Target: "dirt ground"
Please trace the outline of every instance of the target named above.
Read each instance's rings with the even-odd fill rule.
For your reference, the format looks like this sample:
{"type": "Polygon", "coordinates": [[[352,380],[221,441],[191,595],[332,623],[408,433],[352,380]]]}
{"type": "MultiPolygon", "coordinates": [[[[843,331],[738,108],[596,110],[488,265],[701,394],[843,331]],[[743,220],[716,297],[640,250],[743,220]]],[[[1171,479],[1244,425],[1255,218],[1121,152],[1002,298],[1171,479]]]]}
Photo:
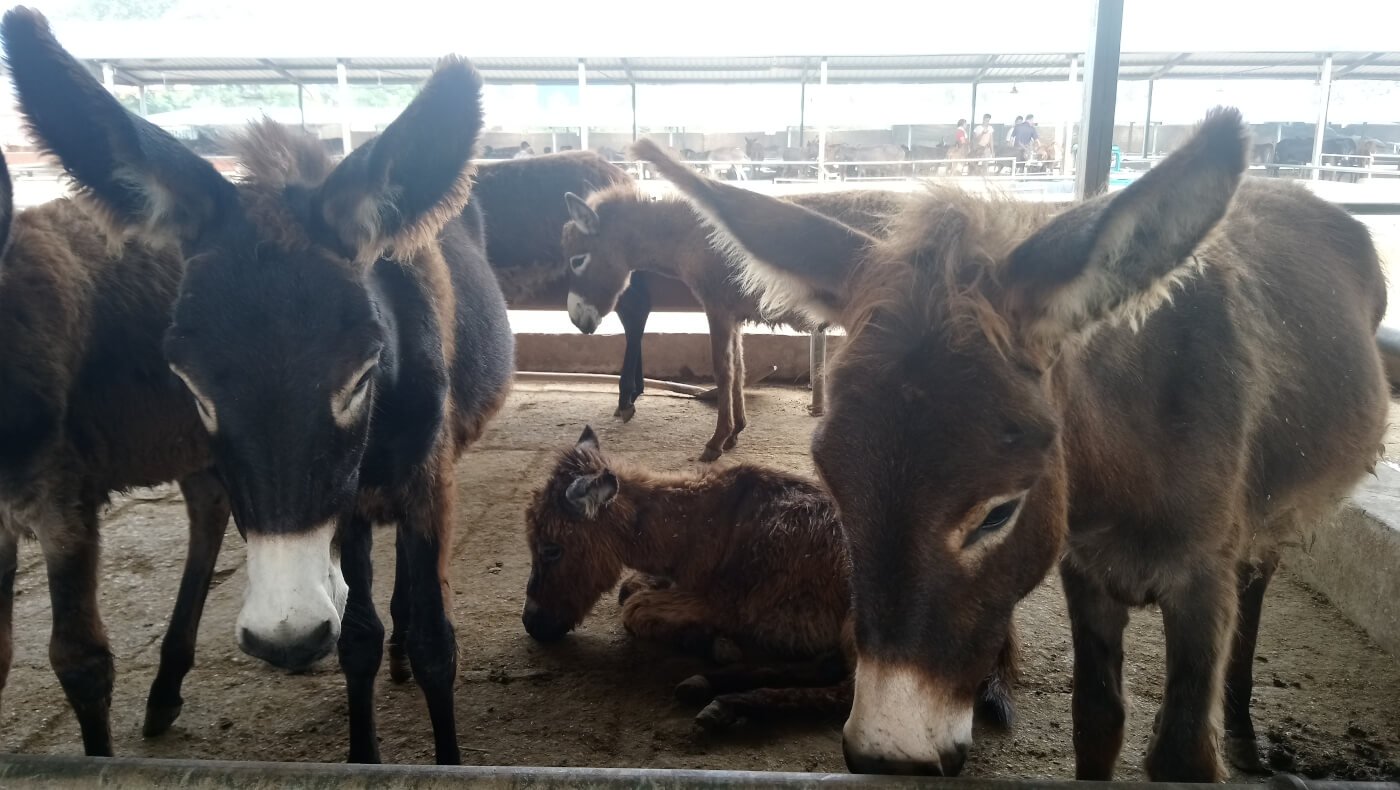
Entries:
{"type": "MultiPolygon", "coordinates": [[[[454,553],[455,614],[462,659],[456,694],[460,739],[466,762],[505,765],[629,766],[841,772],[840,720],[757,725],[721,737],[700,735],[690,722],[695,711],[672,701],[672,685],[700,668],[698,663],[628,639],[620,626],[614,601],[605,598],[582,628],[558,645],[542,648],[526,635],[519,620],[530,562],[523,541],[523,508],[557,450],[592,422],[608,448],[661,468],[690,467],[713,425],[713,408],[678,397],[647,395],[629,425],[611,418],[615,395],[603,390],[522,384],[481,443],[459,463],[458,538],[454,553]]],[[[244,583],[242,544],[231,528],[201,631],[197,664],[185,685],[185,711],[169,734],[143,741],[140,720],[183,559],[185,516],[177,491],[138,492],[113,504],[106,516],[102,598],[118,671],[113,717],[118,755],[336,762],[345,759],[346,737],[344,687],[333,659],[302,676],[280,673],[238,652],[232,633],[244,583]]],[[[1318,596],[1282,574],[1269,593],[1258,653],[1255,720],[1269,759],[1276,768],[1312,775],[1363,779],[1400,776],[1400,665],[1318,596]]],[[[1021,605],[1018,618],[1025,646],[1018,724],[1008,733],[979,730],[966,776],[1072,778],[1070,727],[1070,641],[1061,593],[1052,578],[1021,605]]],[[[80,754],[78,728],[48,665],[46,643],[50,619],[43,569],[37,546],[26,544],[17,585],[15,663],[0,711],[0,751],[80,754]]],[[[767,387],[750,395],[750,430],[732,458],[810,472],[805,390],[767,387]]],[[[1129,634],[1126,684],[1133,706],[1118,778],[1142,778],[1140,764],[1162,685],[1163,649],[1159,616],[1151,610],[1135,613],[1129,634]]],[[[389,683],[386,670],[380,685],[379,722],[387,762],[428,762],[433,758],[427,712],[416,687],[389,683]]],[[[387,621],[393,534],[384,530],[376,547],[379,609],[387,621]]]]}

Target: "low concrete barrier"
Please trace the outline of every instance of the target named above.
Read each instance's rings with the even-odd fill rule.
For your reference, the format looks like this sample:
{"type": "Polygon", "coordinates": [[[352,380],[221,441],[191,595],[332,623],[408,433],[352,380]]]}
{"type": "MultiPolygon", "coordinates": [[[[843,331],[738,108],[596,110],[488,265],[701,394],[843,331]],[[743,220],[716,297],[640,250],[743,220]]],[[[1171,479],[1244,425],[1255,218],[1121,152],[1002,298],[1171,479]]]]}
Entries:
{"type": "MultiPolygon", "coordinates": [[[[650,788],[656,790],[766,789],[821,790],[828,788],[936,788],[940,790],[1071,790],[1085,785],[1067,781],[897,777],[832,774],[644,769],[512,767],[449,767],[406,765],[364,765],[61,757],[0,755],[0,786],[9,790],[96,785],[111,790],[134,788],[166,788],[262,790],[297,788],[316,790],[323,788],[441,790],[466,787],[495,788],[576,788],[650,788]]],[[[1274,790],[1400,790],[1396,783],[1327,782],[1280,775],[1267,783],[1274,790]]],[[[1108,790],[1186,790],[1199,784],[1108,782],[1095,785],[1108,790]]],[[[1221,784],[1215,788],[1256,788],[1261,785],[1221,784]]]]}

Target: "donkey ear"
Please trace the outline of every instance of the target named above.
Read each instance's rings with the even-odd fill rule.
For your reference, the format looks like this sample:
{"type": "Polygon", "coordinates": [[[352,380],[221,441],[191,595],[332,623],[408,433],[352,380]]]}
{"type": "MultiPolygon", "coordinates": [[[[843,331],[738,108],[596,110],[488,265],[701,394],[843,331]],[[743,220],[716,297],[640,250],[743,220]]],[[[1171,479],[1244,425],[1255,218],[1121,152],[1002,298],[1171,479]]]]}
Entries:
{"type": "Polygon", "coordinates": [[[847,300],[847,279],[868,248],[876,241],[869,235],[803,207],[704,177],[672,158],[652,141],[643,139],[632,146],[635,157],[653,163],[661,174],[678,188],[716,232],[712,240],[743,268],[749,290],[760,292],[767,312],[794,309],[811,312],[823,320],[837,320],[847,300]]]}
{"type": "Polygon", "coordinates": [[[586,425],[581,435],[576,444],[576,448],[592,450],[596,451],[600,449],[600,443],[598,437],[590,425],[586,425]]]}
{"type": "Polygon", "coordinates": [[[321,186],[318,199],[321,216],[337,236],[361,263],[373,261],[390,248],[407,254],[432,241],[445,224],[462,211],[468,199],[473,168],[470,163],[482,128],[481,77],[465,58],[445,57],[416,98],[380,135],[344,159],[321,186]]]}
{"type": "Polygon", "coordinates": [[[3,257],[9,249],[14,212],[13,199],[13,187],[5,158],[0,154],[0,273],[3,273],[4,263],[3,257]]]}
{"type": "Polygon", "coordinates": [[[566,491],[567,500],[584,514],[590,517],[596,515],[597,511],[612,502],[618,493],[619,483],[615,475],[609,470],[600,473],[576,477],[571,483],[566,491]]]}
{"type": "Polygon", "coordinates": [[[0,23],[7,63],[29,128],[114,225],[169,234],[185,242],[197,237],[223,208],[236,199],[234,188],[209,164],[163,130],[125,110],[94,77],[55,40],[42,13],[19,6],[7,12],[0,23]]]}
{"type": "Polygon", "coordinates": [[[569,215],[572,220],[584,234],[592,236],[598,235],[600,230],[600,219],[597,213],[587,203],[584,199],[571,192],[565,192],[565,200],[569,215]]]}
{"type": "Polygon", "coordinates": [[[1140,321],[1166,298],[1172,285],[1196,266],[1191,254],[1227,212],[1247,163],[1248,132],[1237,109],[1221,108],[1211,111],[1188,142],[1122,192],[1093,200],[1062,213],[1018,246],[1009,258],[1006,280],[1011,312],[1015,315],[1023,341],[1050,348],[1098,321],[1119,319],[1140,321]]]}

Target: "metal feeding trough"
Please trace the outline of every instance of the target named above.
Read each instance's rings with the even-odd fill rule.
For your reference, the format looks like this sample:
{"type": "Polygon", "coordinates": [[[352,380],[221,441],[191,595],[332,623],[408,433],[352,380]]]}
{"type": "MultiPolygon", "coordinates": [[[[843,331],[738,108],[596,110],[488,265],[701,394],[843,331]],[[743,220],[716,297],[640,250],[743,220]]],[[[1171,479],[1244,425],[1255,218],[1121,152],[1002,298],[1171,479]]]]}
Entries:
{"type": "MultiPolygon", "coordinates": [[[[44,787],[97,786],[119,790],[126,788],[169,788],[263,790],[290,788],[377,788],[428,790],[469,787],[510,788],[652,788],[656,790],[708,790],[712,788],[823,790],[830,788],[940,788],[944,790],[1029,790],[1036,788],[1067,790],[1081,785],[1069,781],[891,777],[836,774],[607,768],[469,767],[287,763],[0,755],[0,786],[12,790],[44,787]]],[[[1280,774],[1263,785],[1273,790],[1400,790],[1400,783],[1317,781],[1280,774]]],[[[1167,790],[1194,786],[1166,783],[1110,782],[1095,783],[1098,787],[1167,790]]],[[[1258,788],[1262,785],[1224,784],[1218,788],[1258,788]]]]}

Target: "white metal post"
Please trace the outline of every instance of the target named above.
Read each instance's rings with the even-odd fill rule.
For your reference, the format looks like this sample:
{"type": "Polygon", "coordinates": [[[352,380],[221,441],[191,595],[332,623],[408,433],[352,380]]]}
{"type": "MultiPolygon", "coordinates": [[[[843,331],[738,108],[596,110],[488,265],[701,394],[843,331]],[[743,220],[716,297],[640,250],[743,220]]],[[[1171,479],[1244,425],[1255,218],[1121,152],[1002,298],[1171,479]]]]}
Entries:
{"type": "Polygon", "coordinates": [[[1311,173],[1311,180],[1320,180],[1320,172],[1319,168],[1322,163],[1322,155],[1329,108],[1332,77],[1333,56],[1330,52],[1324,57],[1319,82],[1319,114],[1315,132],[1312,162],[1314,167],[1311,173]]]}
{"type": "Polygon", "coordinates": [[[827,58],[823,57],[820,64],[820,75],[817,105],[818,127],[818,179],[826,179],[825,163],[826,159],[827,127],[827,110],[828,62],[827,58]]]}
{"type": "Polygon", "coordinates": [[[1061,173],[1067,175],[1072,159],[1070,152],[1075,118],[1081,109],[1081,98],[1076,90],[1077,84],[1077,72],[1079,56],[1076,54],[1069,57],[1067,89],[1057,143],[1058,151],[1061,161],[1061,173]]]}
{"type": "Polygon", "coordinates": [[[115,71],[113,67],[110,63],[103,63],[102,68],[103,82],[104,86],[109,92],[113,92],[115,88],[115,71]]]}
{"type": "Polygon", "coordinates": [[[343,153],[349,155],[353,149],[352,134],[351,105],[352,99],[348,81],[348,69],[345,61],[339,60],[337,64],[337,71],[338,93],[342,123],[342,141],[343,153]]]}
{"type": "Polygon", "coordinates": [[[139,91],[139,105],[140,115],[145,118],[148,114],[147,93],[146,85],[143,84],[138,87],[139,91]]]}
{"type": "Polygon", "coordinates": [[[559,152],[558,135],[557,130],[551,130],[551,150],[554,154],[559,152]]]}
{"type": "Polygon", "coordinates": [[[586,61],[579,58],[577,66],[578,71],[579,103],[580,145],[581,150],[589,150],[589,139],[588,116],[586,99],[587,73],[586,61]]]}
{"type": "Polygon", "coordinates": [[[1147,93],[1146,110],[1142,155],[1145,159],[1149,156],[1152,149],[1151,145],[1152,127],[1152,109],[1154,93],[1155,79],[1149,79],[1147,85],[1148,89],[1147,93]]]}

